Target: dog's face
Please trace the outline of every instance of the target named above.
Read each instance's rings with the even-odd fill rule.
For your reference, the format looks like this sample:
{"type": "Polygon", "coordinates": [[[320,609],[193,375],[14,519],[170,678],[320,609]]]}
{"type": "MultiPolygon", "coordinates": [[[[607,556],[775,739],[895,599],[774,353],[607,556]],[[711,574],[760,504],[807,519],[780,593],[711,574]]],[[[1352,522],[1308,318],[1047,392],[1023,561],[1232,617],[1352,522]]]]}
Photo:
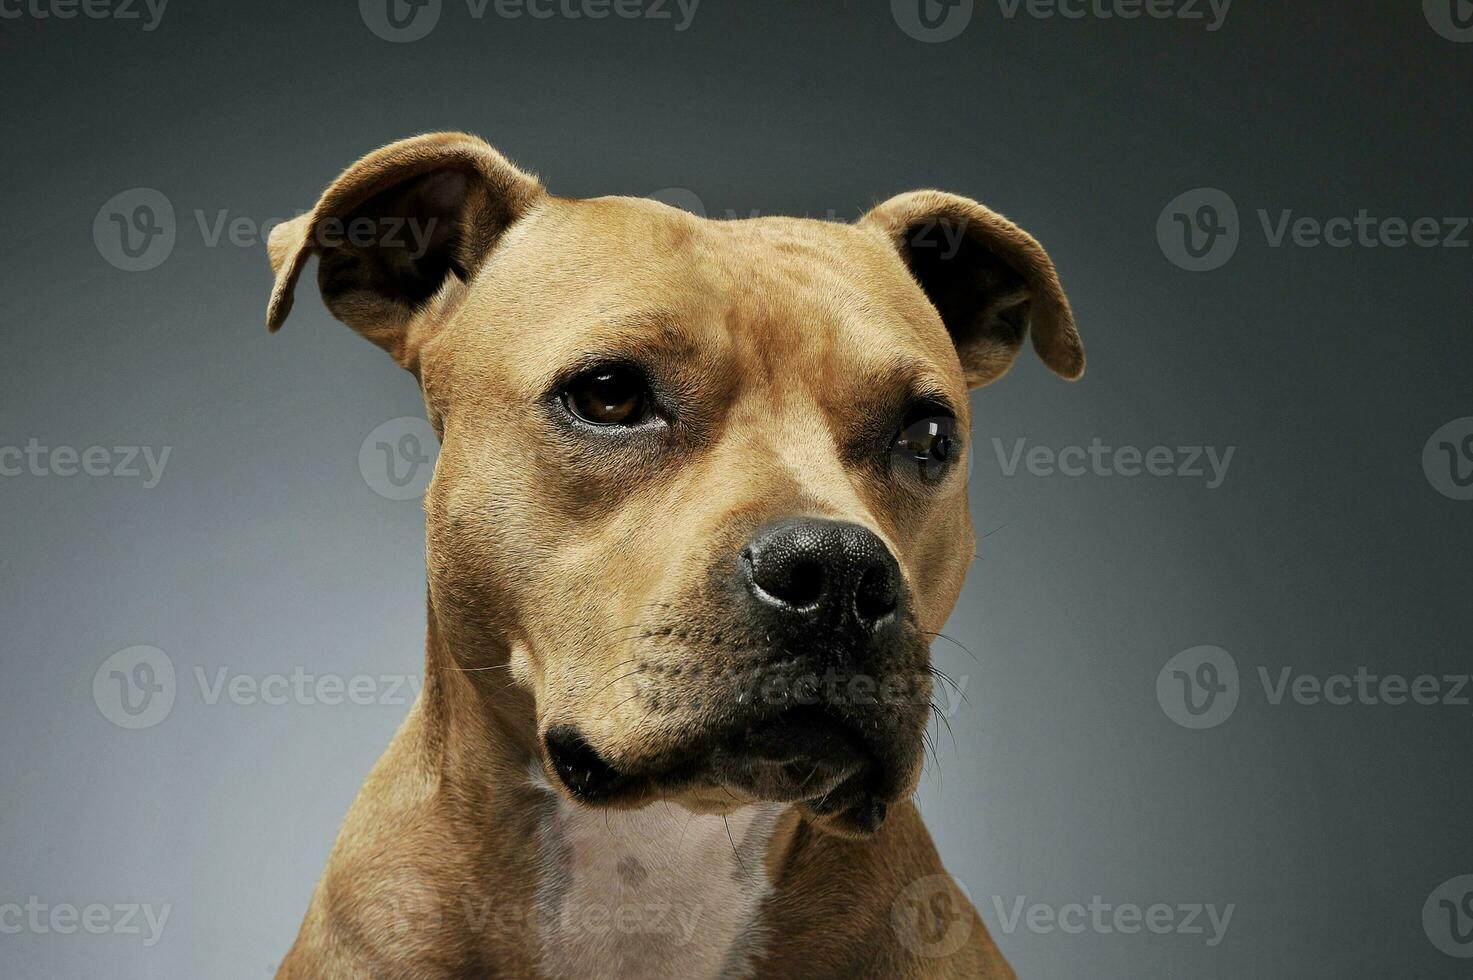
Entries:
{"type": "Polygon", "coordinates": [[[488,683],[520,683],[536,704],[539,763],[576,801],[634,806],[662,797],[714,812],[757,799],[791,801],[838,833],[870,833],[917,782],[932,691],[928,646],[951,610],[974,554],[965,483],[969,388],[996,378],[1012,363],[1030,326],[1044,361],[1068,378],[1082,371],[1082,351],[1050,261],[1033,239],[973,201],[927,192],[895,197],[854,225],[781,218],[711,222],[645,199],[558,200],[477,140],[452,134],[398,143],[349,169],[312,213],[272,237],[280,277],[270,319],[278,326],[306,254],[321,254],[321,287],[332,311],[416,371],[443,445],[427,501],[431,600],[438,625],[462,668],[501,668],[488,683]]]}

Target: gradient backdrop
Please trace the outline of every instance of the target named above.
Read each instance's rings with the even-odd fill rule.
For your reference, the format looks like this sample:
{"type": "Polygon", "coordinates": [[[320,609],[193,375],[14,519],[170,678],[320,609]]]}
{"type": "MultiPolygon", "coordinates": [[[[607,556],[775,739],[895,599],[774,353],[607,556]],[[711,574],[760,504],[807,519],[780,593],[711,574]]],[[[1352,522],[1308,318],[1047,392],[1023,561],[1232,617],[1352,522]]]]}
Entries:
{"type": "Polygon", "coordinates": [[[310,207],[325,184],[360,153],[398,137],[447,127],[477,131],[564,195],[651,194],[716,216],[783,213],[851,218],[895,191],[933,185],[987,201],[1038,235],[1055,256],[1091,357],[1084,382],[1059,383],[1029,354],[1006,380],[976,395],[972,504],[982,551],[954,617],[935,659],[965,687],[920,797],[941,851],[1023,978],[1466,977],[1473,941],[1470,739],[1473,656],[1473,350],[1468,301],[1473,269],[1473,5],[1464,0],[1234,4],[1224,13],[1201,0],[1066,0],[1064,8],[987,0],[830,3],[642,0],[600,20],[583,0],[530,10],[435,0],[420,8],[378,0],[303,3],[173,0],[160,13],[137,0],[0,0],[5,256],[0,338],[0,976],[22,978],[267,978],[292,940],[343,813],[405,713],[423,663],[423,518],[414,494],[418,394],[411,377],[327,315],[308,284],[284,333],[269,338],[263,322],[270,281],[261,228],[310,207]],[[1159,931],[1120,929],[1158,904],[1159,931]],[[395,488],[377,443],[401,455],[395,488]]]}

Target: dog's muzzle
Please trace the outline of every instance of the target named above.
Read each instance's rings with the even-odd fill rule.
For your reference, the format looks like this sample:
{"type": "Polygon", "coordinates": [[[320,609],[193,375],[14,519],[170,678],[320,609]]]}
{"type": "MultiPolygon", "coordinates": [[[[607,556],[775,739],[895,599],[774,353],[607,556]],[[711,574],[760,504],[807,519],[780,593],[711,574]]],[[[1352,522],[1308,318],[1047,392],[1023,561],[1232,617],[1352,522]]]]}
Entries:
{"type": "Polygon", "coordinates": [[[764,527],[741,549],[735,565],[719,582],[742,642],[733,643],[730,669],[687,693],[700,720],[681,749],[641,765],[614,765],[571,724],[551,727],[543,738],[550,766],[574,797],[595,805],[650,793],[666,794],[700,783],[723,787],[753,799],[790,802],[841,831],[863,835],[879,829],[889,805],[909,793],[919,772],[921,736],[929,708],[930,681],[925,643],[910,624],[903,578],[896,560],[878,536],[857,524],[819,519],[789,519],[764,527]]]}

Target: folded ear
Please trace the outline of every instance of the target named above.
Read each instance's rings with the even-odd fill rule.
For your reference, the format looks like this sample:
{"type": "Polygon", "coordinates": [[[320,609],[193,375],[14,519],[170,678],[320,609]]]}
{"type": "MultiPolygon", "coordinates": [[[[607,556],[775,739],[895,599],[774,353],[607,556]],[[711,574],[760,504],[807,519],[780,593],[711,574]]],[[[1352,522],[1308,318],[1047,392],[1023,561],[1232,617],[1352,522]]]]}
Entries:
{"type": "Polygon", "coordinates": [[[401,365],[415,371],[419,347],[434,324],[420,314],[449,282],[470,280],[506,229],[529,210],[544,193],[539,181],[515,167],[480,138],[460,133],[436,133],[400,141],[364,156],[329,186],[311,212],[274,228],[267,247],[276,279],[267,314],[268,328],[275,333],[290,312],[295,284],[310,254],[320,255],[318,278],[323,299],[334,316],[391,353],[401,365]]]}
{"type": "Polygon", "coordinates": [[[1084,372],[1084,350],[1051,258],[1033,237],[1002,216],[971,199],[935,191],[915,191],[898,195],[874,208],[860,219],[861,226],[876,229],[892,243],[938,312],[953,339],[969,383],[975,387],[995,381],[1011,367],[1030,328],[1036,353],[1053,372],[1069,380],[1077,380],[1084,372]]]}

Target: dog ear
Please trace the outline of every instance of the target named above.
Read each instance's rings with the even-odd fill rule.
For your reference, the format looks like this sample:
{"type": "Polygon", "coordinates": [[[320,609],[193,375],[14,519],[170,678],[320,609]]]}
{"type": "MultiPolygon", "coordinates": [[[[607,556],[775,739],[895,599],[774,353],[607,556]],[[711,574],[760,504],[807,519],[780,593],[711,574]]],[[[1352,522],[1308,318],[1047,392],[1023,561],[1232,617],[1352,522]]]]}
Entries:
{"type": "Polygon", "coordinates": [[[933,190],[903,193],[880,204],[860,219],[860,225],[878,230],[892,243],[941,317],[953,339],[970,386],[979,387],[998,379],[1011,367],[1031,327],[1034,350],[1052,371],[1069,380],[1077,380],[1084,372],[1084,352],[1069,305],[1049,255],[1033,237],[1007,219],[970,199],[933,190]]]}
{"type": "Polygon", "coordinates": [[[318,284],[328,309],[338,319],[390,353],[403,366],[416,371],[418,348],[434,324],[420,314],[449,281],[469,281],[506,229],[529,210],[545,192],[536,178],[519,170],[480,138],[460,133],[439,133],[403,140],[369,154],[350,167],[328,187],[312,211],[274,228],[267,247],[276,279],[267,314],[268,329],[277,331],[291,310],[295,285],[310,255],[319,255],[318,284]]]}

